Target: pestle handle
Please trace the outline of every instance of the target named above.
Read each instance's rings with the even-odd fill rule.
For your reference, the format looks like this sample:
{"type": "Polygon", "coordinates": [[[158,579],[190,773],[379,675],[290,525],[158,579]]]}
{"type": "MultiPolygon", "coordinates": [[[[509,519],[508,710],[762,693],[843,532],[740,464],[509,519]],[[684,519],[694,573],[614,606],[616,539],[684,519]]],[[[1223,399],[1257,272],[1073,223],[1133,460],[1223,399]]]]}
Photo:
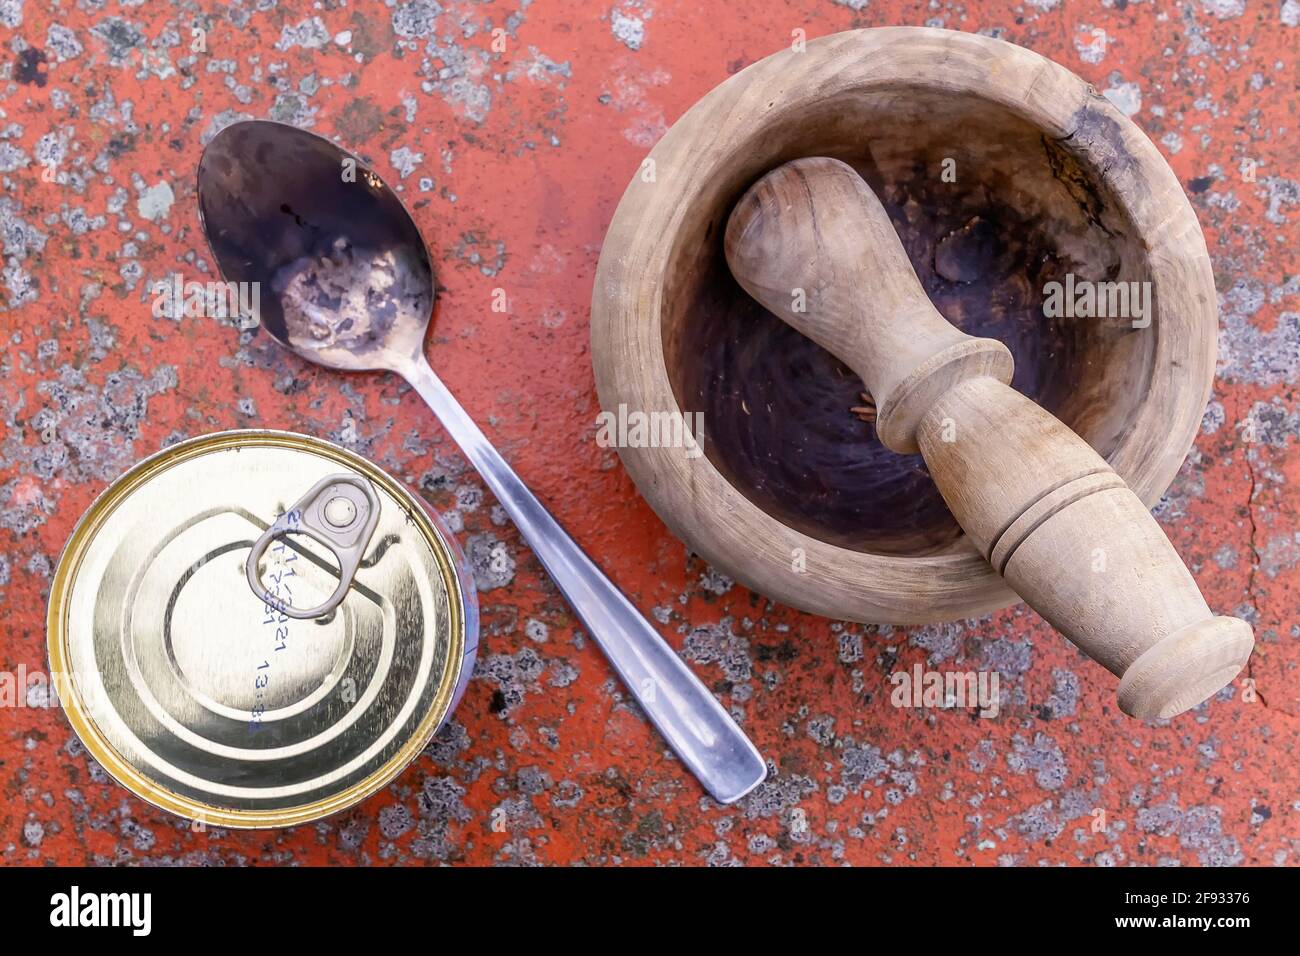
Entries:
{"type": "Polygon", "coordinates": [[[1172,717],[1211,696],[1235,677],[1254,648],[1251,627],[1239,619],[1213,616],[1188,570],[1142,502],[1090,446],[1045,410],[1009,387],[1013,360],[1001,342],[967,336],[948,323],[927,298],[883,206],[852,168],[834,159],[814,158],[792,161],[765,176],[744,195],[731,215],[725,239],[728,262],[739,283],[763,305],[830,351],[860,375],[876,402],[878,436],[892,450],[923,455],[940,492],[972,542],[1026,602],[1081,649],[1120,678],[1119,699],[1122,710],[1137,717],[1172,717]]]}
{"type": "Polygon", "coordinates": [[[1251,627],[1237,618],[1213,617],[1192,576],[1146,507],[1094,449],[1039,405],[992,377],[972,377],[945,391],[923,417],[917,434],[921,452],[945,501],[974,544],[1019,595],[1061,633],[1119,678],[1120,709],[1138,718],[1171,717],[1205,700],[1235,678],[1254,646],[1251,627]]]}
{"type": "Polygon", "coordinates": [[[915,433],[921,417],[949,383],[984,374],[1009,383],[1013,372],[1013,357],[1002,343],[961,333],[934,309],[915,273],[888,216],[875,194],[850,166],[829,158],[808,158],[787,163],[762,178],[744,194],[730,216],[725,236],[726,257],[734,276],[757,301],[843,361],[861,377],[875,401],[877,434],[886,446],[901,453],[918,453],[915,433]]]}

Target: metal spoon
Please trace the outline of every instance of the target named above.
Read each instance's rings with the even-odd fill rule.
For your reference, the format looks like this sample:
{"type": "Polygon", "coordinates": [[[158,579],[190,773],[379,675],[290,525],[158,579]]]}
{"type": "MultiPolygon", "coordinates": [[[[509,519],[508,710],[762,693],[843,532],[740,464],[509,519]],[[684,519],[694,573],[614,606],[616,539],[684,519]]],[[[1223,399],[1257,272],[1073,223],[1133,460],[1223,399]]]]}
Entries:
{"type": "Polygon", "coordinates": [[[433,272],[422,236],[397,196],[361,161],[316,135],[273,121],[247,121],[228,126],[209,143],[199,163],[198,194],[203,228],[226,281],[260,283],[257,321],[276,339],[307,360],[338,370],[390,370],[404,377],[426,402],[501,503],[641,707],[675,751],[716,800],[730,804],[763,781],[767,768],[757,749],[708,690],[626,598],[591,561],[530,492],[430,368],[422,350],[434,298],[433,272]]]}

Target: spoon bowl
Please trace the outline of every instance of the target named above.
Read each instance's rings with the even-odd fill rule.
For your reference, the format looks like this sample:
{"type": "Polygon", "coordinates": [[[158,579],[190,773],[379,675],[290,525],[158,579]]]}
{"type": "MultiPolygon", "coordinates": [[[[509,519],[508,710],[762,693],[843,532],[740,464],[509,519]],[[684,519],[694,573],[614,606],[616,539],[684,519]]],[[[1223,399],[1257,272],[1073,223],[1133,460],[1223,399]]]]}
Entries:
{"type": "Polygon", "coordinates": [[[259,284],[255,320],[273,337],[310,361],[339,370],[377,370],[406,365],[419,358],[434,302],[434,275],[425,244],[401,201],[367,165],[323,138],[289,125],[266,121],[248,121],[225,127],[208,145],[198,165],[198,200],[203,227],[225,280],[259,284]]]}

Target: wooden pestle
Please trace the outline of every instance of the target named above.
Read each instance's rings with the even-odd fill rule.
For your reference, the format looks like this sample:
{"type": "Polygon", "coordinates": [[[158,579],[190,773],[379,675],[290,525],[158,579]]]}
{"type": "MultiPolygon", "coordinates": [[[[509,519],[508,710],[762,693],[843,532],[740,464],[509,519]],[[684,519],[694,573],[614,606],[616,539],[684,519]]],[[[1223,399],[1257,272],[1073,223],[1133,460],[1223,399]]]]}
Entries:
{"type": "Polygon", "coordinates": [[[900,453],[921,453],[948,506],[973,543],[1022,598],[1087,654],[1120,678],[1118,701],[1124,712],[1139,718],[1171,717],[1202,702],[1235,678],[1253,649],[1252,629],[1241,619],[1212,615],[1196,583],[1147,509],[1099,454],[1056,418],[1010,387],[1013,357],[1001,342],[969,336],[952,326],[930,303],[878,197],[850,166],[830,158],[806,158],[776,168],[747,191],[730,216],[725,238],[726,259],[739,283],[766,308],[831,352],[862,378],[877,406],[877,432],[884,445],[900,453]]]}

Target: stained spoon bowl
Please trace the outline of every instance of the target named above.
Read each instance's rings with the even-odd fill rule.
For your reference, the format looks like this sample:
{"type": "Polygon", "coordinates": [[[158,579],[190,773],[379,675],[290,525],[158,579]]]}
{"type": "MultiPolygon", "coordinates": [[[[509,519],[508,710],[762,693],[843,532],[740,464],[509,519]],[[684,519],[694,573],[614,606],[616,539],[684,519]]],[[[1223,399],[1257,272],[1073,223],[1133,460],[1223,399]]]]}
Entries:
{"type": "Polygon", "coordinates": [[[292,126],[268,121],[248,121],[230,125],[217,134],[204,151],[198,169],[198,200],[203,227],[224,278],[232,282],[259,283],[255,319],[268,334],[312,362],[340,370],[386,370],[420,356],[434,301],[434,274],[421,234],[400,200],[371,168],[323,138],[292,126]]]}

